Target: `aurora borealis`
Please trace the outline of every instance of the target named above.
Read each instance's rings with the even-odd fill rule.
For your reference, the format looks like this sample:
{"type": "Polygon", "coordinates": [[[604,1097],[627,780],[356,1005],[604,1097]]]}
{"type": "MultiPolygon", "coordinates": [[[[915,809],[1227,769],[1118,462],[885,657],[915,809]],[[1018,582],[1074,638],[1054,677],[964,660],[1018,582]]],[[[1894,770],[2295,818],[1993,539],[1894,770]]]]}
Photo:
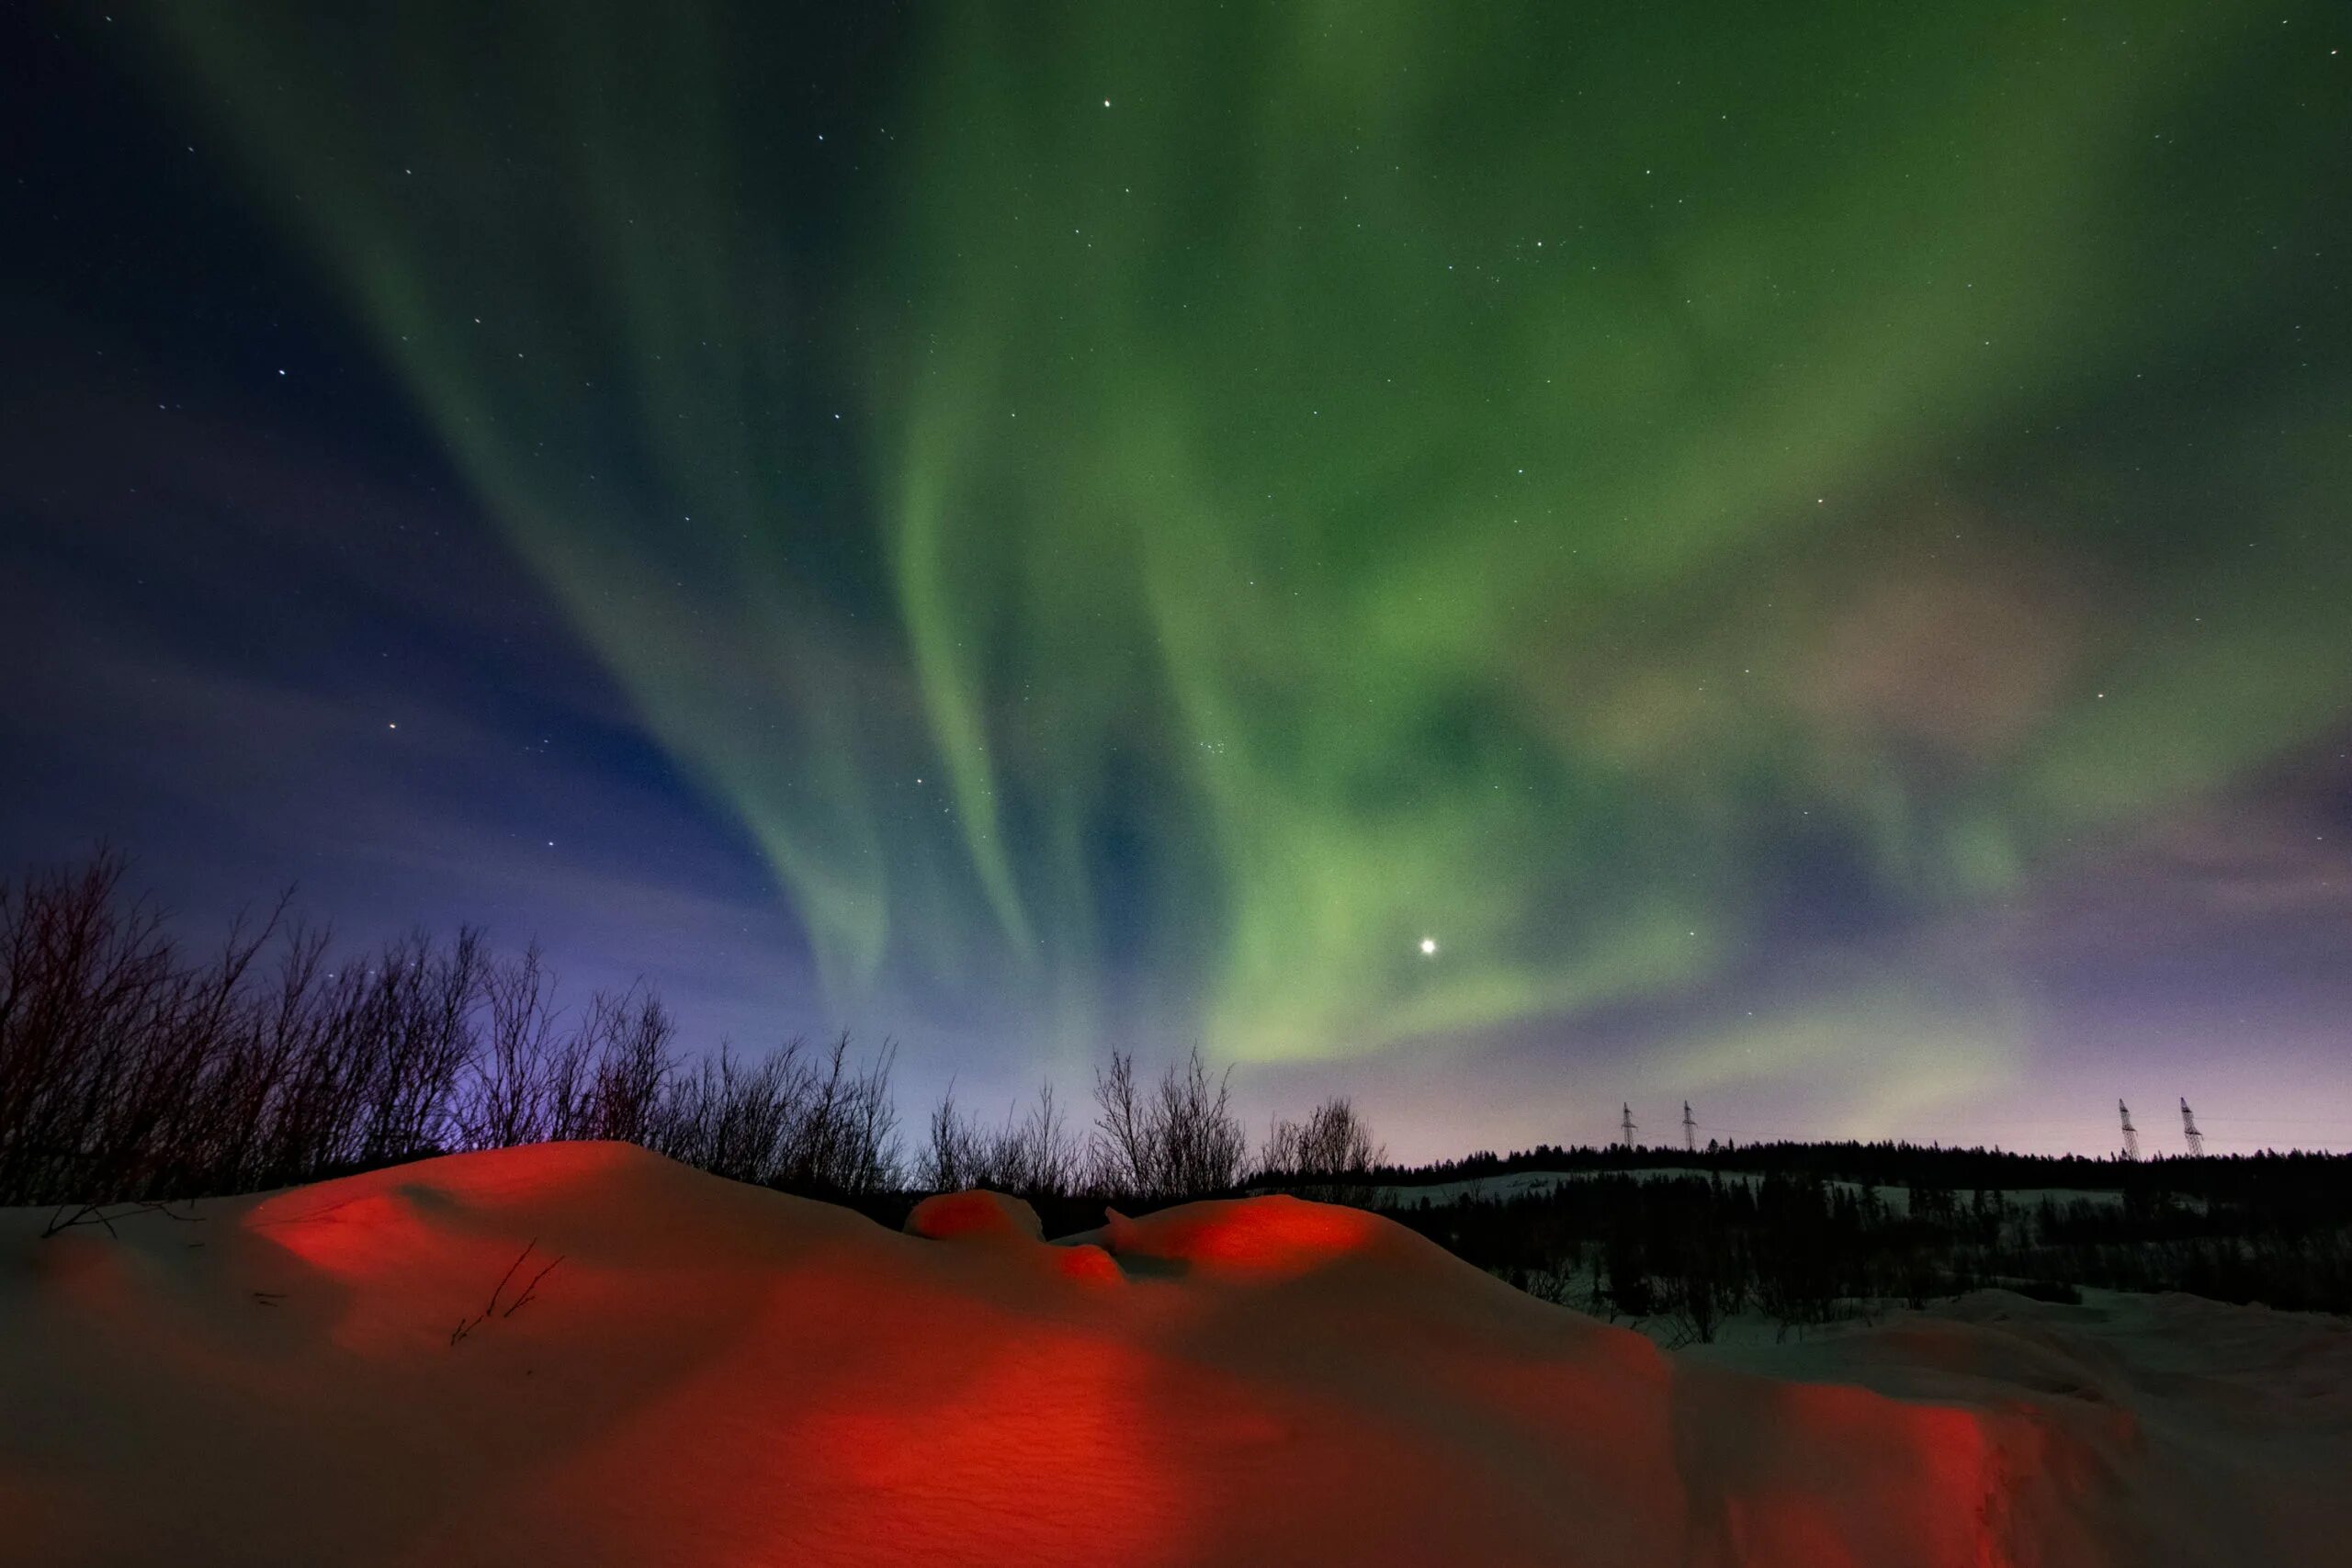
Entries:
{"type": "MultiPolygon", "coordinates": [[[[556,609],[524,639],[597,670],[659,767],[577,746],[573,777],[628,775],[712,824],[776,921],[768,961],[797,1017],[899,1033],[922,1082],[1077,1075],[1108,1043],[1204,1047],[1265,1083],[1361,1082],[1396,1145],[1598,1137],[1625,1097],[1702,1098],[1786,1129],[2092,1145],[2106,1099],[2191,1097],[2283,1118],[2345,1108],[2352,822],[2352,367],[2343,264],[2352,229],[2352,32],[2320,5],[1468,6],[1348,5],[779,6],[137,7],[39,35],[44,59],[139,93],[118,108],[201,172],[108,152],[127,182],[198,179],[234,221],[198,240],[304,287],[296,307],[370,386],[286,438],[413,475],[556,609]],[[2080,1136],[2017,1121],[2063,1082],[2088,1104],[2080,1136]]],[[[89,375],[201,358],[207,322],[255,319],[221,258],[184,290],[161,232],[135,245],[112,209],[81,221],[146,259],[99,278],[87,252],[41,248],[12,271],[12,313],[62,321],[61,355],[129,296],[172,322],[89,375]]],[[[446,689],[496,682],[499,653],[471,650],[446,689]]],[[[286,872],[254,852],[219,868],[261,888],[286,872]]],[[[465,919],[454,880],[405,917],[465,919]]],[[[118,830],[44,806],[40,832],[118,830]]],[[[32,520],[61,492],[20,484],[10,508],[32,520]]],[[[501,893],[528,919],[564,894],[501,893]]]]}

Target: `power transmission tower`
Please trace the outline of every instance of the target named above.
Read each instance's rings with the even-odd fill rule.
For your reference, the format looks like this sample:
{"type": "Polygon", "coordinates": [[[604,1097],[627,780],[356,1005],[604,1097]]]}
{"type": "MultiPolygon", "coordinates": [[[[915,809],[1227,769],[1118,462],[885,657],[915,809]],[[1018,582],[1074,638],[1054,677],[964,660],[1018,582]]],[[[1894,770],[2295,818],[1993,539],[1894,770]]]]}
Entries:
{"type": "Polygon", "coordinates": [[[2124,1144],[2122,1156],[2125,1160],[2136,1162],[2141,1156],[2136,1129],[2133,1125],[2127,1105],[2119,1099],[2118,1105],[2124,1144]]]}
{"type": "Polygon", "coordinates": [[[1696,1145],[1696,1125],[1690,1103],[1687,1100],[1683,1102],[1682,1124],[1686,1140],[1686,1151],[1695,1153],[1696,1145]]]}
{"type": "Polygon", "coordinates": [[[2201,1157],[2204,1153],[2204,1142],[2202,1134],[2196,1124],[2192,1110],[2184,1096],[2180,1100],[2180,1104],[2185,1137],[2189,1155],[2193,1157],[2201,1157]]]}
{"type": "Polygon", "coordinates": [[[1628,1102],[1622,1106],[1621,1136],[1623,1146],[1629,1149],[1634,1148],[1636,1127],[1630,1111],[1630,1106],[1628,1102]]]}

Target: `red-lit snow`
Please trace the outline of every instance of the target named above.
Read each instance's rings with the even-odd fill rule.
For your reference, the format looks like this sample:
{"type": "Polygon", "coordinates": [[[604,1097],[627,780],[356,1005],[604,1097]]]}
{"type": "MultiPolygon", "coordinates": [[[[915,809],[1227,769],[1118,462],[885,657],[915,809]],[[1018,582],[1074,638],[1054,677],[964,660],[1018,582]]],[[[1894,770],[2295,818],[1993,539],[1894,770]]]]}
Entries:
{"type": "Polygon", "coordinates": [[[1026,1209],[978,1194],[936,1202],[902,1235],[840,1209],[711,1179],[622,1145],[567,1145],[440,1159],[255,1199],[199,1203],[195,1224],[148,1213],[39,1240],[47,1214],[0,1213],[0,1562],[329,1564],[1346,1563],[2143,1565],[2352,1562],[2352,1336],[2340,1322],[2165,1298],[2071,1310],[1993,1294],[1806,1345],[1684,1356],[1510,1290],[1378,1217],[1276,1197],[1111,1221],[1075,1246],[1040,1243],[1026,1209]]]}

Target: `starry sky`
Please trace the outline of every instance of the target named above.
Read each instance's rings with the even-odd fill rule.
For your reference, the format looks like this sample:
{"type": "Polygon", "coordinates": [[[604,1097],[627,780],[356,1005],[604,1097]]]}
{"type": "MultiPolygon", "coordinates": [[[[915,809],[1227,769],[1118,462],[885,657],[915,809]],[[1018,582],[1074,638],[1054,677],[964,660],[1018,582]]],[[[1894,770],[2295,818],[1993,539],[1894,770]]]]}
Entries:
{"type": "Polygon", "coordinates": [[[2186,1094],[2218,1148],[2352,1143],[2352,17],[2325,4],[1570,6],[1550,4],[632,6],[25,7],[0,21],[8,156],[0,260],[0,851],[16,865],[114,842],[196,930],[288,883],[356,941],[422,922],[542,940],[571,987],[651,980],[702,1044],[841,1028],[895,1040],[909,1109],[954,1080],[984,1105],[1130,1047],[1151,1062],[1198,1042],[1256,1113],[1352,1091],[1398,1156],[1607,1138],[1628,1100],[1648,1133],[1740,1136],[1891,1135],[2103,1151],[2118,1095],[2161,1128],[2186,1094]]]}

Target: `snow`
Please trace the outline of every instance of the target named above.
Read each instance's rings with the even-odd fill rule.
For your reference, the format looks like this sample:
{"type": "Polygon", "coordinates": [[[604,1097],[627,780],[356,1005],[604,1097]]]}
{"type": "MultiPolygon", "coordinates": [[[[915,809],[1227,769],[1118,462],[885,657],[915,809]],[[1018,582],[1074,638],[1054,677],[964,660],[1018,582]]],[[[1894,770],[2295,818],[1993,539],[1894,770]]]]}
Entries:
{"type": "Polygon", "coordinates": [[[1280,1197],[1188,1205],[1048,1245],[1023,1205],[984,1195],[938,1200],[897,1235],[846,1211],[719,1180],[624,1145],[594,1143],[459,1156],[266,1196],[196,1204],[194,1223],[142,1213],[41,1238],[48,1213],[0,1212],[0,1561],[51,1563],[426,1564],[1134,1564],[1391,1563],[2130,1565],[2336,1562],[2352,1532],[2352,1333],[2340,1322],[2165,1297],[2053,1308],[1996,1292],[1802,1343],[1668,1355],[1639,1336],[1518,1293],[1379,1216],[1280,1197]]]}

